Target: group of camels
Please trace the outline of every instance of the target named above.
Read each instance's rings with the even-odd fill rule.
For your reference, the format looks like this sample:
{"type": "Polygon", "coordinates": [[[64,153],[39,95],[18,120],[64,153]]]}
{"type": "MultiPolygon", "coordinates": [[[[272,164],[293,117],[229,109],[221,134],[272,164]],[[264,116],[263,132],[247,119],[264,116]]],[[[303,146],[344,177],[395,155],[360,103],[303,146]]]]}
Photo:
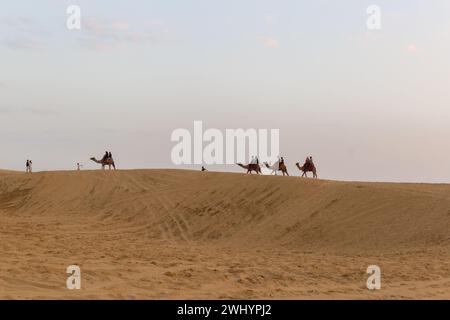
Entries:
{"type": "MultiPolygon", "coordinates": [[[[264,162],[265,167],[272,170],[271,174],[275,173],[276,175],[278,171],[281,171],[283,175],[289,176],[286,165],[278,161],[271,165],[267,162],[264,162]]],[[[302,177],[307,177],[307,172],[313,172],[313,178],[317,178],[317,171],[315,165],[312,163],[305,163],[302,167],[298,162],[294,165],[302,172],[302,177]]],[[[237,162],[237,165],[247,170],[247,174],[249,173],[251,174],[253,170],[258,174],[262,173],[261,170],[261,166],[258,164],[249,164],[245,165],[237,162]]]]}
{"type": "MultiPolygon", "coordinates": [[[[281,171],[283,175],[289,176],[286,165],[278,161],[271,165],[267,162],[264,162],[265,167],[272,170],[271,174],[281,171]]],[[[317,171],[315,165],[312,163],[306,163],[301,167],[298,162],[295,164],[302,173],[302,177],[307,177],[307,172],[312,172],[314,178],[317,178],[317,171]]],[[[112,157],[108,157],[98,160],[94,157],[89,160],[91,160],[102,165],[102,169],[105,169],[106,166],[109,166],[110,171],[112,166],[115,171],[116,167],[112,157]]],[[[236,163],[241,167],[247,170],[247,174],[250,173],[250,174],[254,171],[258,174],[262,173],[261,170],[261,166],[258,164],[249,164],[245,165],[240,163],[236,163]]]]}

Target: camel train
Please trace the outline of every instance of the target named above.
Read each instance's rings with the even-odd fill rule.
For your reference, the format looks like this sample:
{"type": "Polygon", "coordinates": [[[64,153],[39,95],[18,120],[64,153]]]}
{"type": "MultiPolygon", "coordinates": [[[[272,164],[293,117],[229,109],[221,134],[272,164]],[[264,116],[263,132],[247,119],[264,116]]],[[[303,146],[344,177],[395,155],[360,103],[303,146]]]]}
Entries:
{"type": "MultiPolygon", "coordinates": [[[[271,170],[271,174],[277,175],[280,170],[283,176],[289,176],[283,157],[277,161],[271,165],[267,162],[262,163],[267,169],[271,170]]],[[[317,178],[317,171],[311,157],[306,158],[305,165],[301,166],[298,161],[295,165],[302,173],[302,177],[308,177],[307,172],[313,172],[313,178],[317,178]]],[[[102,159],[98,160],[94,157],[90,158],[90,160],[102,165],[102,169],[103,171],[107,165],[110,171],[112,166],[115,171],[116,167],[111,152],[106,152],[102,159]]],[[[253,157],[251,162],[245,165],[241,163],[237,163],[237,165],[247,170],[247,174],[252,174],[253,170],[258,174],[262,174],[261,167],[257,158],[258,157],[253,157]]],[[[207,171],[203,166],[201,171],[207,171]]]]}
{"type": "MultiPolygon", "coordinates": [[[[308,177],[307,172],[313,172],[313,178],[317,178],[317,170],[313,162],[311,156],[305,162],[305,164],[301,167],[298,161],[295,165],[302,173],[301,177],[308,177]]],[[[284,177],[285,175],[289,176],[286,165],[284,164],[284,160],[278,160],[274,164],[270,165],[267,161],[263,163],[265,167],[271,170],[271,174],[277,174],[280,170],[284,177]]],[[[258,174],[262,173],[261,171],[261,167],[258,163],[254,163],[253,161],[250,163],[245,165],[241,163],[237,163],[237,165],[247,170],[247,174],[252,174],[252,171],[254,171],[258,174]]]]}

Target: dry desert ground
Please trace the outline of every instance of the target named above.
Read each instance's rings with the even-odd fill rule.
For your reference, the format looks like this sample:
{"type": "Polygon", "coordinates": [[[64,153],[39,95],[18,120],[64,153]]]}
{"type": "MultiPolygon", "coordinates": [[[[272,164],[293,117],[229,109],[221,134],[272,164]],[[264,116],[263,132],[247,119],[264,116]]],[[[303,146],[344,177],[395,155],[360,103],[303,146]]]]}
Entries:
{"type": "Polygon", "coordinates": [[[436,299],[450,299],[450,185],[344,182],[275,176],[261,176],[230,173],[197,172],[185,170],[132,170],[98,171],[64,171],[27,174],[0,170],[0,299],[436,299]],[[74,264],[81,267],[81,290],[66,289],[66,267],[74,264]],[[378,265],[381,269],[382,289],[373,291],[366,289],[368,265],[378,265]]]}

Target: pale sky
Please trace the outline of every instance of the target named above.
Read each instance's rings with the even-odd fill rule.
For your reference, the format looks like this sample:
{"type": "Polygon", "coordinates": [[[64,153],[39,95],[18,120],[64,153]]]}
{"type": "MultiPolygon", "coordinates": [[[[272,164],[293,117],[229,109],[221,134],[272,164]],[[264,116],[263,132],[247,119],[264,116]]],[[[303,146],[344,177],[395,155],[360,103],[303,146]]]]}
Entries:
{"type": "MultiPolygon", "coordinates": [[[[206,128],[231,129],[235,128],[280,129],[281,153],[286,159],[290,173],[299,174],[293,164],[309,155],[314,157],[321,178],[344,180],[425,182],[450,182],[450,0],[349,0],[221,1],[201,0],[145,1],[92,0],[76,1],[50,0],[30,1],[18,0],[0,3],[0,168],[23,170],[27,157],[33,160],[35,170],[74,169],[77,161],[87,169],[99,168],[88,160],[92,156],[101,157],[105,150],[112,150],[119,168],[174,168],[170,156],[175,143],[170,141],[172,130],[179,128],[192,129],[194,120],[201,120],[206,128]],[[68,30],[66,9],[71,3],[81,7],[81,30],[68,30]],[[366,8],[374,3],[381,8],[381,30],[368,30],[366,8]]],[[[225,171],[242,171],[237,167],[230,165],[210,168],[225,171]]],[[[199,166],[181,166],[178,168],[199,168],[199,166]]]]}

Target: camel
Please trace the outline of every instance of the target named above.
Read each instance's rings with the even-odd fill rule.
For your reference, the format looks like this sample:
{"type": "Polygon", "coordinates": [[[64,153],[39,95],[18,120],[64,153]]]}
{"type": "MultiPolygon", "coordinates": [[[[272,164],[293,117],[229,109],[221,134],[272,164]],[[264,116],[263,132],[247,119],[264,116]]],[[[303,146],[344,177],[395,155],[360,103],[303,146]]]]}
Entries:
{"type": "Polygon", "coordinates": [[[252,171],[255,171],[257,174],[262,173],[261,170],[260,165],[258,164],[252,164],[244,165],[240,163],[237,163],[237,165],[245,169],[247,169],[247,174],[250,173],[250,175],[252,171]]]}
{"type": "Polygon", "coordinates": [[[109,170],[111,170],[111,166],[116,170],[115,164],[113,159],[111,158],[109,158],[98,160],[94,157],[93,157],[89,159],[91,160],[102,165],[102,169],[104,170],[107,165],[109,166],[109,170]]]}
{"type": "Polygon", "coordinates": [[[313,178],[317,178],[317,173],[315,165],[311,163],[306,169],[305,166],[306,165],[300,166],[298,162],[297,161],[296,165],[299,169],[299,170],[303,172],[302,177],[304,176],[307,177],[307,172],[312,172],[313,174],[313,178]]]}
{"type": "Polygon", "coordinates": [[[272,170],[271,174],[275,173],[276,176],[277,174],[278,173],[276,172],[281,171],[284,177],[285,173],[288,177],[289,175],[287,171],[286,165],[283,163],[280,164],[279,160],[272,165],[268,165],[270,164],[268,162],[264,162],[264,164],[268,169],[272,170]]]}

